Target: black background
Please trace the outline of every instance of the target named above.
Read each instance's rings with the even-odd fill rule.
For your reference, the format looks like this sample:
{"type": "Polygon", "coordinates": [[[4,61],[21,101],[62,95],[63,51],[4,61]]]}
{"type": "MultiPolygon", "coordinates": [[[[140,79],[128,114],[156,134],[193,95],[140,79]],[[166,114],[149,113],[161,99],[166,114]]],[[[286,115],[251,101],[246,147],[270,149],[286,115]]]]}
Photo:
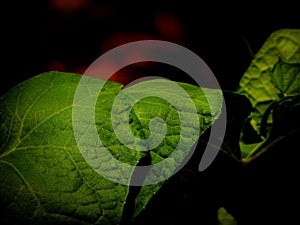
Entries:
{"type": "MultiPolygon", "coordinates": [[[[2,3],[2,45],[1,94],[20,82],[40,73],[52,70],[83,73],[85,68],[105,51],[119,44],[134,40],[145,39],[159,39],[175,42],[188,48],[200,56],[213,71],[223,89],[235,89],[241,76],[251,61],[251,50],[254,55],[269,35],[276,30],[284,28],[296,28],[300,25],[295,6],[287,3],[278,5],[274,7],[268,6],[264,7],[256,2],[245,2],[231,5],[227,2],[222,4],[213,2],[209,4],[185,2],[167,2],[143,1],[132,4],[126,3],[111,3],[107,1],[83,0],[65,1],[52,0],[48,1],[13,1],[2,3]],[[167,24],[159,29],[157,24],[167,24]],[[176,27],[172,30],[168,33],[169,27],[176,27]]],[[[180,81],[189,81],[169,74],[169,78],[180,81]]],[[[122,78],[116,81],[126,82],[122,78]]]]}

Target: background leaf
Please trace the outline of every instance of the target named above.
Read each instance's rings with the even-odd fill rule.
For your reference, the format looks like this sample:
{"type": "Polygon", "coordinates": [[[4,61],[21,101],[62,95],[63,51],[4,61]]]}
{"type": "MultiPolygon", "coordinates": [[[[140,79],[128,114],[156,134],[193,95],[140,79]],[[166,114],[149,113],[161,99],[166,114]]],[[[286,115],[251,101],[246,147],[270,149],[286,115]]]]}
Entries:
{"type": "MultiPolygon", "coordinates": [[[[243,156],[246,157],[257,151],[264,146],[264,143],[269,136],[273,125],[272,111],[278,102],[284,97],[298,95],[300,94],[299,78],[300,64],[300,30],[294,29],[284,29],[273,32],[255,56],[250,65],[244,74],[239,84],[238,93],[245,95],[249,99],[252,104],[253,108],[250,118],[250,123],[259,136],[261,136],[262,140],[256,139],[254,142],[246,143],[242,137],[240,145],[243,156]]],[[[247,129],[244,129],[244,137],[247,136],[247,129]]]]}
{"type": "MultiPolygon", "coordinates": [[[[261,121],[264,114],[272,102],[278,99],[280,92],[274,85],[273,81],[277,79],[273,76],[280,77],[286,84],[290,77],[292,76],[284,74],[277,74],[275,68],[275,73],[271,75],[275,65],[281,61],[287,64],[295,64],[300,63],[300,30],[294,29],[284,29],[273,32],[265,42],[261,48],[256,54],[250,65],[244,74],[239,84],[238,92],[249,98],[253,106],[254,110],[251,123],[256,131],[259,133],[261,128],[261,121]]],[[[268,123],[272,122],[269,117],[268,123]]],[[[298,80],[294,80],[293,82],[298,80]]]]}

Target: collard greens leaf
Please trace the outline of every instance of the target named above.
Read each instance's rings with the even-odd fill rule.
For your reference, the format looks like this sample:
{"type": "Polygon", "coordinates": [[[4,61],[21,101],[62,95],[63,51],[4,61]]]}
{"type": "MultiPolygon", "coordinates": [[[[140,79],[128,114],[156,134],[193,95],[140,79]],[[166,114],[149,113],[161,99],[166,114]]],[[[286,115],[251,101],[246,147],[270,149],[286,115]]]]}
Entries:
{"type": "MultiPolygon", "coordinates": [[[[124,208],[129,192],[129,186],[112,182],[98,174],[85,160],[81,154],[75,141],[72,124],[72,111],[74,94],[81,76],[77,74],[54,72],[49,72],[34,77],[14,87],[0,99],[1,104],[0,123],[0,202],[1,224],[67,224],[78,225],[105,224],[120,224],[124,208]]],[[[147,135],[149,122],[153,113],[158,113],[166,122],[170,136],[166,136],[165,141],[150,153],[152,163],[162,160],[172,152],[172,148],[179,136],[178,127],[171,125],[178,124],[176,111],[165,100],[154,98],[145,98],[137,103],[130,114],[131,128],[132,133],[143,140],[147,135]]],[[[122,84],[107,82],[97,100],[95,118],[98,133],[113,156],[120,161],[133,165],[137,165],[141,158],[148,154],[123,146],[113,133],[109,112],[115,98],[122,88],[122,84]]],[[[191,96],[196,106],[201,122],[201,131],[209,127],[219,115],[222,103],[221,90],[211,90],[211,94],[215,100],[215,104],[210,109],[200,88],[185,84],[180,84],[191,96]]],[[[136,212],[140,212],[154,193],[159,189],[160,184],[143,187],[138,198],[136,212]]],[[[114,173],[122,175],[122,171],[115,170],[114,173]]],[[[82,134],[88,136],[89,134],[82,130],[82,134]]],[[[107,166],[108,169],[114,170],[113,166],[107,166]]],[[[96,78],[90,78],[92,83],[96,78]]],[[[89,95],[89,85],[86,89],[89,95]]],[[[86,121],[82,115],[82,122],[86,121]]]]}

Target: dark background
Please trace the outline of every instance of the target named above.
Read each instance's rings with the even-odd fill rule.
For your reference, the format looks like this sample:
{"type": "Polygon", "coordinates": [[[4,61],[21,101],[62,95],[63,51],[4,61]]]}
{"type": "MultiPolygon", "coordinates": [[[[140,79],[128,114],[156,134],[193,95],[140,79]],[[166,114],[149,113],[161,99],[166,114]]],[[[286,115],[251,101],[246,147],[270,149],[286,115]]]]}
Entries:
{"type": "MultiPolygon", "coordinates": [[[[275,30],[285,28],[296,28],[300,25],[295,6],[285,3],[273,8],[269,6],[264,8],[258,3],[244,1],[238,4],[222,4],[213,2],[209,4],[184,2],[175,3],[148,1],[141,1],[133,4],[126,1],[122,3],[112,3],[108,1],[86,0],[50,0],[46,1],[13,1],[3,3],[1,7],[3,24],[1,29],[2,43],[1,95],[18,83],[40,73],[53,70],[81,73],[101,54],[115,46],[131,41],[145,39],[157,39],[175,42],[188,48],[200,56],[213,71],[223,89],[235,89],[241,76],[246,69],[250,62],[252,55],[256,53],[268,36],[275,30]]],[[[152,75],[150,70],[145,69],[140,71],[127,71],[117,74],[112,80],[123,83],[127,83],[138,76],[157,75],[155,69],[152,75]]],[[[188,78],[171,71],[167,75],[173,80],[190,82],[188,78]]]]}

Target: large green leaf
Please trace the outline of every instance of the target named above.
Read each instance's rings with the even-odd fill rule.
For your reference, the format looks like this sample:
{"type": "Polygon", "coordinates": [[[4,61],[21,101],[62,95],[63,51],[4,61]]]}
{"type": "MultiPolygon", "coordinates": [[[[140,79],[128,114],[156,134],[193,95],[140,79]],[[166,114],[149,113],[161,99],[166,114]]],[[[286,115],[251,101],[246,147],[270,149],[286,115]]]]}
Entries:
{"type": "MultiPolygon", "coordinates": [[[[1,187],[0,191],[2,219],[7,224],[117,224],[120,220],[121,214],[128,191],[128,187],[114,183],[104,179],[89,166],[79,152],[73,135],[72,124],[72,108],[73,98],[80,76],[75,74],[55,73],[47,73],[35,77],[15,87],[1,98],[1,134],[0,177],[1,187]]],[[[111,88],[107,92],[112,98],[122,85],[110,83],[111,88]]]]}
{"type": "MultiPolygon", "coordinates": [[[[104,170],[109,170],[113,176],[122,177],[122,170],[118,169],[109,161],[103,163],[103,158],[90,154],[93,164],[84,157],[78,147],[74,134],[72,123],[75,119],[79,119],[78,124],[87,122],[86,115],[83,110],[80,117],[72,118],[72,110],[80,105],[73,105],[75,91],[82,76],[76,74],[55,72],[49,72],[34,77],[16,86],[1,98],[0,131],[0,207],[2,224],[69,224],[75,225],[108,224],[117,224],[121,221],[125,205],[129,200],[130,186],[110,181],[97,173],[97,166],[104,170]],[[102,162],[101,166],[96,164],[102,162]]],[[[146,139],[149,135],[149,121],[156,116],[161,117],[167,125],[166,136],[160,144],[150,152],[142,152],[137,149],[131,149],[120,142],[114,133],[110,113],[115,99],[122,88],[122,84],[106,82],[97,100],[95,114],[95,121],[98,134],[104,145],[116,159],[126,164],[136,166],[142,158],[149,157],[152,163],[164,160],[172,151],[181,135],[180,128],[181,123],[174,107],[163,99],[152,97],[142,99],[136,103],[130,112],[129,118],[131,131],[138,139],[146,139]]],[[[201,131],[198,136],[219,116],[222,103],[221,90],[206,90],[205,94],[210,93],[215,102],[210,108],[203,91],[199,87],[178,83],[188,93],[195,104],[200,120],[201,131]]],[[[135,210],[138,214],[151,197],[161,187],[160,183],[143,187],[136,201],[137,206],[135,210]]],[[[94,78],[88,78],[92,87],[105,82],[94,78]]],[[[91,134],[86,130],[82,128],[82,139],[86,141],[91,134]]],[[[86,90],[86,97],[96,94],[88,84],[86,90]]],[[[178,101],[184,102],[187,100],[178,95],[178,101]]],[[[189,112],[188,108],[182,107],[182,112],[189,112]]],[[[173,159],[175,163],[180,164],[180,160],[173,159]]],[[[133,86],[125,89],[134,91],[133,86]]],[[[86,100],[84,97],[82,103],[84,107],[86,100]]],[[[91,150],[95,147],[89,143],[91,150]]],[[[159,134],[159,129],[155,130],[159,134]]]]}

